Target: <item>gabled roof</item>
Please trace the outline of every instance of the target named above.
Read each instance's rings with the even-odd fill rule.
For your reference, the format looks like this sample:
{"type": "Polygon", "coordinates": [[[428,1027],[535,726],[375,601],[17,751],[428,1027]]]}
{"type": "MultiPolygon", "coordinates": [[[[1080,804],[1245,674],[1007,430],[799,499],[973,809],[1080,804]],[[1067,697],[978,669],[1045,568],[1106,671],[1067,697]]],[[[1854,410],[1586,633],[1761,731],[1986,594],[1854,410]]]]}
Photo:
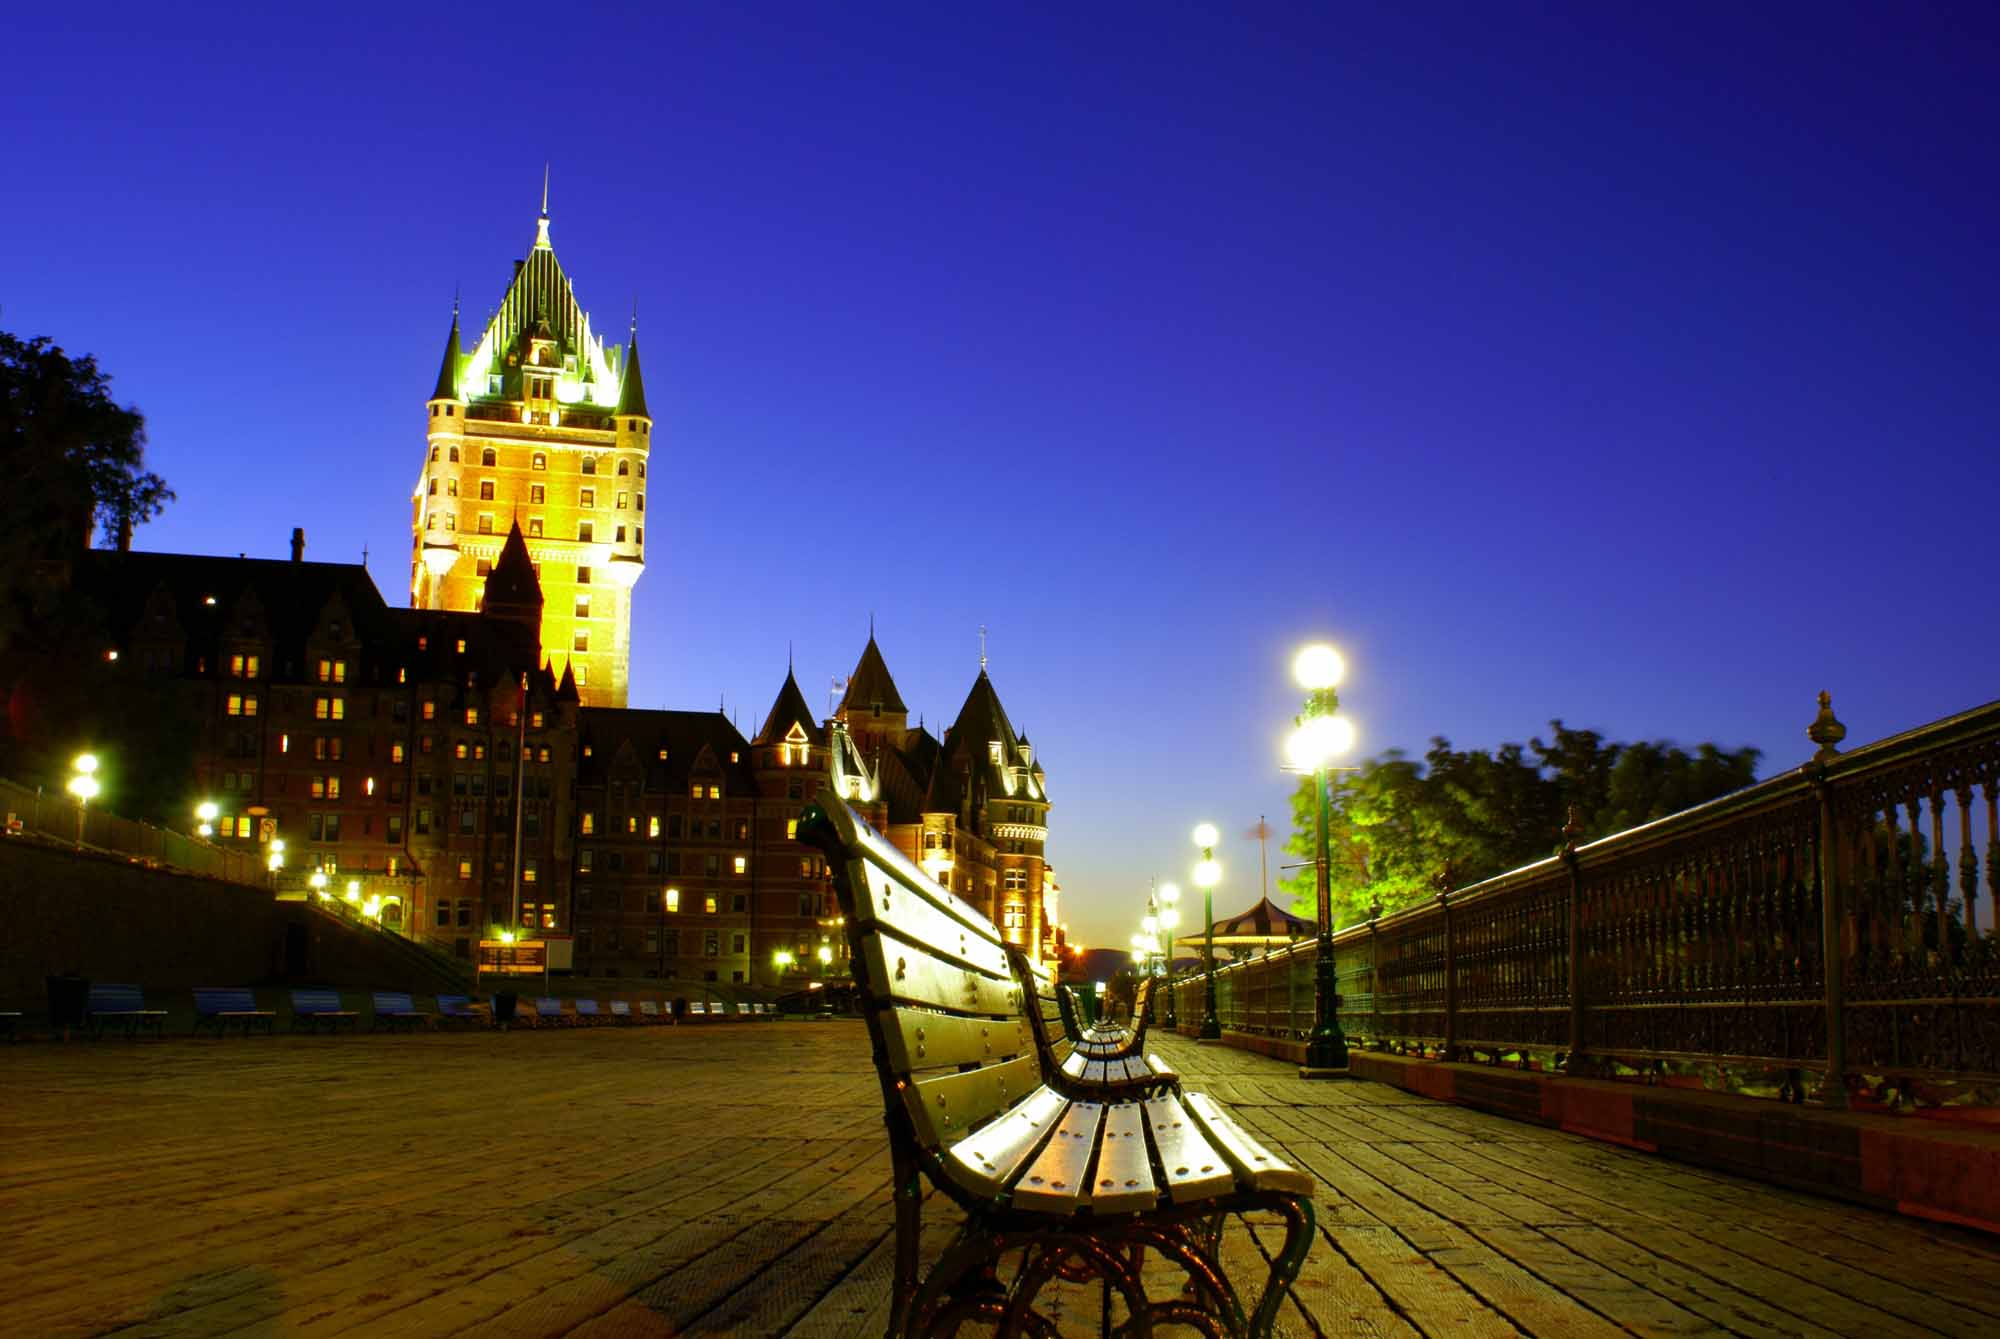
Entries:
{"type": "Polygon", "coordinates": [[[459,374],[462,360],[460,343],[459,316],[455,304],[447,343],[432,400],[457,399],[459,374]]]}
{"type": "Polygon", "coordinates": [[[608,350],[579,303],[571,283],[547,239],[547,215],[538,220],[538,238],[527,259],[516,262],[514,273],[500,304],[469,353],[454,370],[456,380],[475,399],[487,396],[486,376],[501,375],[506,397],[518,397],[521,366],[533,338],[554,340],[562,360],[573,358],[572,370],[565,371],[583,390],[586,404],[604,409],[617,402],[619,387],[613,361],[616,349],[608,350]]]}
{"type": "Polygon", "coordinates": [[[621,416],[650,417],[646,402],[635,326],[632,331],[627,349],[620,393],[616,411],[621,416]]]}
{"type": "Polygon", "coordinates": [[[529,607],[538,610],[544,605],[544,597],[517,518],[486,580],[484,596],[486,608],[529,607]]]}
{"type": "Polygon", "coordinates": [[[788,675],[753,743],[761,745],[782,743],[795,724],[801,727],[808,742],[814,745],[825,745],[824,730],[817,724],[792,672],[788,668],[788,675]]]}
{"type": "Polygon", "coordinates": [[[578,785],[603,785],[623,753],[627,770],[633,757],[643,770],[648,791],[673,792],[683,788],[704,760],[703,776],[719,770],[735,792],[746,795],[754,790],[755,780],[748,753],[750,746],[728,719],[719,712],[588,707],[579,710],[579,740],[591,744],[591,756],[578,761],[578,785]]]}
{"type": "MultiPolygon", "coordinates": [[[[944,734],[939,772],[956,769],[971,780],[976,804],[985,795],[996,796],[1013,795],[1019,780],[1011,774],[1021,765],[1019,735],[1015,732],[986,670],[982,668],[955,722],[944,734]],[[1000,760],[994,762],[991,745],[1000,745],[1000,760]]],[[[1046,801],[1046,793],[1022,795],[1018,798],[1046,801]]],[[[1043,789],[1039,769],[1030,768],[1030,774],[1036,777],[1036,789],[1043,789]]]]}
{"type": "Polygon", "coordinates": [[[849,680],[839,708],[843,713],[872,711],[878,703],[882,711],[907,715],[907,707],[901,698],[872,632],[859,661],[849,680]]]}

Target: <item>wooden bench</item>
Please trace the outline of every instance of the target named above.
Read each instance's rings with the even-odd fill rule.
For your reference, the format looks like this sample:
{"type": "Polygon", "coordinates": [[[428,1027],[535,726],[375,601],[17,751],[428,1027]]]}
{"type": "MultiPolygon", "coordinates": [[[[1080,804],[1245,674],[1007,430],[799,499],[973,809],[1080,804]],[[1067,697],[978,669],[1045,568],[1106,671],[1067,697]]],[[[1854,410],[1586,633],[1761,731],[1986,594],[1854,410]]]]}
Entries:
{"type": "Polygon", "coordinates": [[[122,1025],[128,1038],[135,1038],[141,1029],[151,1028],[156,1036],[162,1036],[166,1011],[147,1008],[139,986],[128,984],[94,983],[89,987],[86,1018],[89,1035],[95,1040],[107,1025],[122,1025]]]}
{"type": "Polygon", "coordinates": [[[303,1026],[309,1030],[315,1030],[324,1022],[329,1032],[337,1031],[340,1024],[345,1023],[352,1027],[358,1027],[358,1013],[344,1008],[337,992],[329,990],[295,989],[290,992],[292,1030],[297,1031],[303,1026]]]}
{"type": "Polygon", "coordinates": [[[492,1019],[489,1007],[465,995],[454,994],[448,995],[441,994],[435,997],[438,1008],[438,1016],[441,1020],[490,1027],[492,1019]]]}
{"type": "Polygon", "coordinates": [[[706,1021],[708,1014],[706,1002],[702,1000],[693,1000],[688,1007],[688,1018],[706,1021]]]}
{"type": "Polygon", "coordinates": [[[1035,1042],[1027,992],[992,921],[927,877],[841,800],[827,789],[800,820],[799,838],[827,853],[849,940],[852,971],[869,1030],[889,1134],[896,1235],[890,1334],[954,1333],[966,1321],[1010,1333],[1067,1334],[1072,1327],[1049,1315],[1041,1293],[1050,1282],[1102,1283],[1105,1321],[1122,1305],[1125,1333],[1171,1323],[1233,1334],[1266,1335],[1313,1242],[1313,1178],[1259,1145],[1219,1106],[1203,1094],[1162,1092],[1144,1100],[1077,1100],[1052,1085],[1035,1042]],[[1275,1217],[1284,1228],[1234,1258],[1268,1265],[1262,1287],[1246,1309],[1221,1261],[1227,1218],[1254,1212],[1275,1217]],[[919,1174],[965,1214],[959,1234],[921,1279],[917,1268],[923,1192],[919,1174]]]}
{"type": "Polygon", "coordinates": [[[253,1026],[262,1025],[267,1033],[274,1031],[275,1011],[258,1009],[252,992],[247,988],[193,988],[195,1015],[193,1031],[198,1035],[204,1027],[213,1027],[219,1036],[225,1036],[228,1026],[236,1024],[246,1037],[253,1026]]]}
{"type": "Polygon", "coordinates": [[[372,992],[372,1007],[371,1030],[377,1030],[386,1024],[393,1028],[404,1027],[435,1026],[436,1016],[430,1012],[417,1010],[411,995],[406,992],[372,992]]]}
{"type": "Polygon", "coordinates": [[[1061,1012],[1056,1002],[1059,988],[1019,949],[1010,945],[1007,951],[1027,997],[1025,1011],[1042,1065],[1045,1083],[1074,1100],[1145,1099],[1165,1092],[1180,1093],[1180,1076],[1155,1055],[1137,1055],[1101,1058],[1078,1046],[1062,1026],[1061,1012]]]}
{"type": "Polygon", "coordinates": [[[594,1026],[603,1024],[606,1016],[600,1011],[598,1001],[593,998],[578,998],[574,1005],[574,1015],[577,1022],[594,1026]]]}
{"type": "Polygon", "coordinates": [[[621,1025],[627,1025],[637,1022],[629,1001],[614,999],[608,1003],[609,1014],[614,1024],[621,1025]]]}
{"type": "Polygon", "coordinates": [[[1146,1019],[1153,983],[1150,978],[1141,982],[1135,994],[1132,1018],[1129,1024],[1123,1025],[1106,1022],[1090,1026],[1079,1032],[1069,1029],[1070,1040],[1077,1048],[1097,1059],[1116,1059],[1136,1054],[1142,1050],[1148,1025],[1146,1019]]]}
{"type": "Polygon", "coordinates": [[[671,1011],[663,1012],[658,1003],[650,999],[639,1001],[639,1008],[642,1021],[651,1024],[668,1023],[672,1021],[671,1011]]]}

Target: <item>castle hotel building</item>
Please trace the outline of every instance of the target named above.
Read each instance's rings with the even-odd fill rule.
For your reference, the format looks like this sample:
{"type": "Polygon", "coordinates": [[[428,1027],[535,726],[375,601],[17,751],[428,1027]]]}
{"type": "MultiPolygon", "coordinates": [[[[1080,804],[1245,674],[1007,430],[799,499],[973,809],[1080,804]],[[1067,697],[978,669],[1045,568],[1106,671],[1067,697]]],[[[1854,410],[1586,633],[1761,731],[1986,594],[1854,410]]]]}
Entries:
{"type": "Polygon", "coordinates": [[[303,534],[294,531],[292,561],[91,551],[72,578],[108,609],[118,651],[162,683],[163,699],[194,723],[197,792],[219,804],[218,840],[251,848],[285,840],[286,881],[319,871],[379,909],[383,924],[456,957],[514,918],[533,932],[571,935],[579,973],[766,984],[843,969],[825,861],[795,839],[799,810],[840,770],[869,777],[868,817],[931,876],[988,912],[1007,939],[1044,958],[1058,952],[1057,882],[1045,859],[1049,803],[1042,766],[1006,714],[984,663],[943,737],[914,725],[872,631],[831,721],[816,719],[789,668],[755,737],[747,740],[721,712],[628,709],[632,592],[644,568],[646,487],[652,432],[635,337],[621,350],[598,337],[553,252],[546,211],[496,313],[466,351],[456,311],[427,411],[423,468],[412,502],[411,608],[389,607],[363,566],[305,562],[303,534]]]}

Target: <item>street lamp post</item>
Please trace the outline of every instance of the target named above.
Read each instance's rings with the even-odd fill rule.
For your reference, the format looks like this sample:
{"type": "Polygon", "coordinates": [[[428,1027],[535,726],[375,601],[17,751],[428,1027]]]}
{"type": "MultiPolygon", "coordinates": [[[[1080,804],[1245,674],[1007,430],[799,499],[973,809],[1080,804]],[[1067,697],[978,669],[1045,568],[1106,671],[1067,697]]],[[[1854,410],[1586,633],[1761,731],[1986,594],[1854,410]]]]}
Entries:
{"type": "Polygon", "coordinates": [[[98,760],[93,754],[83,753],[73,760],[73,774],[67,784],[67,789],[78,799],[76,849],[80,851],[83,843],[86,813],[89,801],[99,793],[100,785],[95,775],[98,767],[98,760]]]}
{"type": "Polygon", "coordinates": [[[1213,848],[1220,837],[1213,824],[1204,822],[1196,827],[1193,834],[1195,844],[1201,849],[1202,855],[1193,872],[1194,881],[1204,892],[1204,944],[1205,1012],[1198,1031],[1198,1038],[1202,1040],[1220,1040],[1221,1032],[1217,1012],[1213,949],[1213,890],[1221,876],[1221,866],[1213,857],[1213,848]]]}
{"type": "Polygon", "coordinates": [[[1172,967],[1173,962],[1174,932],[1180,923],[1181,916],[1177,905],[1180,895],[1179,887],[1171,882],[1159,886],[1157,895],[1160,905],[1159,915],[1164,946],[1162,953],[1162,973],[1167,989],[1166,1024],[1171,1031],[1178,1028],[1177,1004],[1172,967]]]}
{"type": "Polygon", "coordinates": [[[1330,893],[1328,773],[1331,761],[1352,746],[1355,734],[1349,721],[1337,715],[1339,701],[1335,689],[1344,671],[1344,663],[1333,647],[1316,643],[1301,650],[1293,661],[1294,678],[1308,693],[1288,746],[1291,763],[1301,771],[1311,771],[1314,786],[1317,953],[1315,976],[1315,1023],[1309,1038],[1305,1065],[1300,1068],[1301,1077],[1320,1077],[1348,1072],[1347,1046],[1338,1021],[1338,1000],[1330,893]]]}
{"type": "Polygon", "coordinates": [[[197,835],[204,839],[212,838],[214,831],[214,823],[219,815],[219,807],[215,802],[206,800],[197,805],[195,815],[198,821],[197,828],[197,835]]]}

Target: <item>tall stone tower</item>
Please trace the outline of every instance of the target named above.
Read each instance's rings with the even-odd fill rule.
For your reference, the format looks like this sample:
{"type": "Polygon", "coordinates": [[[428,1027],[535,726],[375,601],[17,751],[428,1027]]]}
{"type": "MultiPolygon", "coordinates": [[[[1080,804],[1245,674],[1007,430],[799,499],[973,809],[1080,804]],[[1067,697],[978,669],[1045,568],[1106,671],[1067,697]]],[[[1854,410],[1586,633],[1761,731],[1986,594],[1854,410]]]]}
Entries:
{"type": "Polygon", "coordinates": [[[496,313],[468,352],[463,346],[456,307],[436,386],[428,402],[426,461],[413,497],[412,606],[424,609],[481,609],[488,577],[517,521],[542,589],[541,646],[559,677],[566,664],[585,706],[624,707],[628,689],[632,589],[644,570],[647,466],[653,421],[646,406],[635,328],[623,351],[595,333],[553,251],[545,199],[532,250],[516,270],[496,313]]]}

